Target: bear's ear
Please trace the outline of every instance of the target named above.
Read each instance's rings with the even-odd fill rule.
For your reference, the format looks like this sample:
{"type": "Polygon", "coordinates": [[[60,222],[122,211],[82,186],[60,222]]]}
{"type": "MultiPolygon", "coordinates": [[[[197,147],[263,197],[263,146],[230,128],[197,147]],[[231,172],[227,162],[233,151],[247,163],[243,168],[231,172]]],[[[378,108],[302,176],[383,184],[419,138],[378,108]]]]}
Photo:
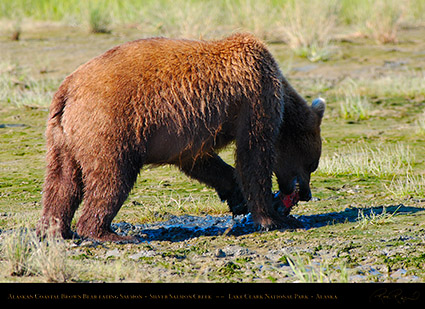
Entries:
{"type": "Polygon", "coordinates": [[[312,108],[317,114],[320,118],[320,119],[323,118],[324,112],[325,112],[326,104],[324,99],[319,97],[314,100],[313,100],[312,104],[312,108]]]}

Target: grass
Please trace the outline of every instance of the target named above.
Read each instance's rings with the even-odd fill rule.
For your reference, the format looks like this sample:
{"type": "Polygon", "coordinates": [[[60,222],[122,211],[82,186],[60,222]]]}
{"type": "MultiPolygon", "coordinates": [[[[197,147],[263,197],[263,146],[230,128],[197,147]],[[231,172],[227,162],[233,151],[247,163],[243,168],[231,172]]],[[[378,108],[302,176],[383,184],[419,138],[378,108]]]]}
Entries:
{"type": "MultiPolygon", "coordinates": [[[[201,37],[208,38],[226,35],[236,30],[252,32],[265,40],[272,41],[284,40],[296,53],[314,62],[327,60],[334,55],[334,40],[347,34],[342,28],[350,28],[350,33],[359,32],[372,38],[379,43],[397,43],[398,31],[402,22],[412,25],[421,25],[425,6],[418,0],[406,1],[382,0],[376,1],[366,0],[354,1],[346,0],[340,1],[332,0],[320,1],[268,0],[264,1],[242,0],[231,1],[225,0],[214,1],[210,0],[199,1],[169,0],[129,0],[124,2],[116,0],[98,0],[92,1],[72,0],[68,1],[46,0],[17,1],[3,1],[0,5],[0,19],[11,20],[10,32],[16,33],[16,25],[19,25],[19,34],[25,31],[22,26],[23,21],[30,19],[40,21],[52,21],[87,29],[96,33],[107,33],[124,26],[136,27],[141,33],[176,37],[197,38],[201,37]]],[[[16,37],[13,33],[9,37],[16,37]]]]}
{"type": "Polygon", "coordinates": [[[109,33],[111,32],[110,27],[111,20],[109,15],[104,10],[103,11],[99,5],[98,7],[94,7],[90,9],[90,16],[89,18],[90,28],[93,33],[109,33]]]}
{"type": "Polygon", "coordinates": [[[327,60],[331,52],[332,46],[331,47],[332,32],[337,23],[337,19],[339,6],[337,1],[306,1],[288,1],[282,10],[282,33],[284,41],[299,55],[303,56],[314,62],[321,60],[327,60]]]}
{"type": "Polygon", "coordinates": [[[419,117],[416,121],[416,133],[420,135],[425,135],[425,111],[423,114],[419,116],[419,117]]]}
{"type": "MultiPolygon", "coordinates": [[[[323,8],[301,10],[305,2],[269,0],[260,2],[251,0],[189,1],[127,1],[105,0],[93,1],[18,0],[0,2],[0,48],[3,52],[0,67],[0,282],[382,282],[425,281],[423,244],[425,151],[424,106],[425,90],[423,49],[423,1],[387,2],[402,13],[388,29],[395,27],[394,39],[381,43],[367,27],[380,12],[374,12],[374,1],[323,1],[323,8]],[[196,38],[216,38],[237,31],[250,31],[265,40],[294,87],[310,101],[321,94],[328,102],[322,127],[323,153],[319,168],[312,176],[312,192],[315,200],[299,203],[292,213],[319,223],[308,230],[283,230],[237,236],[225,235],[214,237],[201,236],[178,241],[156,241],[123,245],[76,240],[72,241],[42,240],[35,237],[34,230],[40,215],[45,149],[44,131],[50,99],[63,78],[82,63],[116,45],[132,39],[156,35],[196,38]],[[370,12],[370,16],[357,16],[359,8],[370,12]],[[17,41],[11,39],[14,30],[20,31],[17,41]],[[110,33],[99,35],[93,29],[103,29],[110,33]],[[283,19],[292,10],[294,19],[283,19]],[[297,41],[310,43],[290,43],[290,35],[297,41]]],[[[144,167],[132,192],[113,223],[124,221],[134,225],[169,219],[173,215],[223,215],[229,211],[212,190],[188,178],[173,167],[165,166],[157,168],[144,167]]],[[[224,160],[234,165],[232,145],[221,153],[224,160]]],[[[73,226],[80,215],[78,210],[73,226]]]]}
{"type": "MultiPolygon", "coordinates": [[[[148,193],[145,187],[146,183],[141,181],[138,182],[133,190],[133,194],[127,204],[131,205],[132,211],[128,212],[125,216],[118,216],[117,220],[145,223],[152,221],[152,217],[158,220],[165,220],[172,215],[184,215],[182,214],[199,215],[212,214],[217,215],[227,213],[227,206],[214,196],[210,196],[215,193],[210,189],[205,189],[201,187],[196,183],[187,179],[182,178],[178,183],[182,184],[184,188],[180,189],[179,192],[173,191],[167,192],[162,185],[163,181],[160,180],[159,186],[149,187],[153,191],[148,193]],[[190,184],[184,184],[185,179],[190,184]],[[200,194],[201,190],[205,194],[200,194]]],[[[142,177],[145,176],[142,170],[142,177]]],[[[173,187],[176,182],[173,182],[173,187]]],[[[180,172],[175,171],[176,174],[180,172]]]]}
{"type": "Polygon", "coordinates": [[[360,25],[359,30],[364,34],[374,39],[377,43],[381,44],[396,43],[398,38],[397,35],[403,16],[407,8],[405,5],[400,5],[400,1],[390,0],[379,0],[375,1],[367,1],[370,8],[370,10],[363,10],[361,6],[357,6],[355,10],[355,18],[357,19],[357,23],[360,25]]]}
{"type": "Polygon", "coordinates": [[[19,228],[9,232],[3,237],[1,245],[1,257],[4,265],[3,272],[13,277],[32,276],[39,276],[44,282],[67,282],[71,280],[77,268],[71,266],[70,261],[67,256],[68,252],[65,244],[63,240],[56,239],[50,235],[45,240],[40,241],[35,232],[29,228],[25,228],[22,223],[19,228]]]}
{"type": "Polygon", "coordinates": [[[404,74],[386,74],[378,78],[372,80],[364,79],[360,79],[355,82],[357,85],[357,90],[360,95],[376,96],[377,97],[392,97],[408,99],[413,99],[416,97],[420,97],[425,96],[425,90],[424,86],[425,80],[425,71],[421,70],[409,71],[404,74]]]}
{"type": "Polygon", "coordinates": [[[386,188],[392,195],[401,198],[406,198],[410,197],[422,199],[425,198],[425,177],[422,175],[411,175],[410,176],[408,172],[406,175],[394,176],[390,184],[386,188]]]}
{"type": "Polygon", "coordinates": [[[349,80],[349,81],[343,91],[344,93],[343,97],[340,98],[340,114],[343,119],[356,121],[365,120],[370,117],[371,105],[365,97],[360,96],[357,85],[353,80],[349,80]]]}
{"type": "Polygon", "coordinates": [[[360,210],[358,215],[356,228],[362,229],[366,229],[371,225],[377,226],[393,222],[393,218],[396,214],[399,209],[400,209],[401,205],[396,209],[396,210],[391,213],[387,213],[385,208],[384,207],[382,213],[378,214],[376,214],[372,209],[369,215],[365,215],[363,210],[360,210]]]}
{"type": "Polygon", "coordinates": [[[4,267],[4,272],[6,272],[6,275],[15,276],[22,276],[31,273],[31,267],[29,266],[29,262],[32,252],[32,248],[31,243],[33,239],[27,232],[21,228],[19,228],[3,239],[1,246],[1,254],[5,262],[3,263],[4,267]]]}
{"type": "Polygon", "coordinates": [[[383,178],[396,175],[401,172],[411,170],[414,160],[414,156],[407,145],[400,144],[395,145],[379,146],[374,149],[368,146],[358,146],[346,147],[343,151],[337,152],[331,157],[327,156],[323,157],[320,162],[318,171],[327,175],[344,175],[367,176],[375,176],[379,178],[383,178]]]}
{"type": "Polygon", "coordinates": [[[0,89],[2,89],[0,96],[0,102],[4,102],[22,107],[23,106],[39,108],[40,107],[48,107],[51,100],[52,95],[59,85],[61,80],[53,78],[45,78],[37,79],[31,76],[30,72],[16,63],[6,61],[1,63],[0,64],[0,89]]]}
{"type": "Polygon", "coordinates": [[[303,258],[298,255],[294,257],[285,257],[291,269],[294,273],[296,278],[299,279],[295,282],[306,283],[333,283],[331,282],[348,283],[349,277],[347,269],[344,265],[336,267],[330,263],[325,262],[323,263],[313,263],[309,257],[303,258]]]}

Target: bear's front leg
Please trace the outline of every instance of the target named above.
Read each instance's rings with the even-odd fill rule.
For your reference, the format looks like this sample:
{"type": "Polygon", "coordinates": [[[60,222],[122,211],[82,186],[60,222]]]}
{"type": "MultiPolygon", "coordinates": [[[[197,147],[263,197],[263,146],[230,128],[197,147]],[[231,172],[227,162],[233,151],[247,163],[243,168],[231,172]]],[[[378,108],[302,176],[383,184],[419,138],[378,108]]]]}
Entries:
{"type": "Polygon", "coordinates": [[[257,101],[252,105],[247,105],[241,111],[239,127],[236,137],[236,168],[243,193],[247,202],[248,210],[252,215],[254,222],[266,230],[277,228],[288,228],[288,220],[273,207],[272,180],[275,153],[274,148],[280,122],[280,116],[265,112],[274,110],[266,108],[272,102],[270,98],[264,97],[257,101]]]}
{"type": "Polygon", "coordinates": [[[261,226],[264,229],[280,227],[281,222],[283,222],[283,217],[273,208],[272,181],[272,153],[267,153],[266,149],[257,145],[245,143],[241,141],[237,141],[236,160],[236,168],[238,172],[239,178],[243,193],[247,202],[248,211],[252,214],[254,222],[261,226]]]}

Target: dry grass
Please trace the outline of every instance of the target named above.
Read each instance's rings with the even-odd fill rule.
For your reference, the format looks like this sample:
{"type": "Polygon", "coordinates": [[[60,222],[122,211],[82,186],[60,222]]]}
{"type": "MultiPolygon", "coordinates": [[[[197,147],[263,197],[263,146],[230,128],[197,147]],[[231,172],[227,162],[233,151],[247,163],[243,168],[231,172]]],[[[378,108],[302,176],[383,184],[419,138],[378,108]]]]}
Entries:
{"type": "Polygon", "coordinates": [[[336,266],[326,262],[320,263],[316,263],[312,262],[310,258],[303,258],[298,255],[293,256],[288,256],[285,258],[298,281],[295,282],[308,283],[329,283],[334,282],[345,283],[349,281],[348,271],[345,265],[336,266]]]}
{"type": "Polygon", "coordinates": [[[225,1],[225,7],[224,7],[222,23],[229,26],[229,31],[239,30],[251,32],[264,39],[273,41],[281,39],[279,32],[277,29],[279,22],[281,18],[280,13],[281,8],[279,6],[275,6],[272,0],[257,1],[255,0],[242,0],[240,1],[225,1]]]}
{"type": "MultiPolygon", "coordinates": [[[[329,112],[323,122],[324,151],[319,170],[312,178],[312,192],[321,200],[305,203],[295,210],[296,214],[322,219],[322,215],[338,223],[297,231],[276,231],[224,237],[192,237],[183,241],[152,241],[135,245],[101,244],[84,240],[64,242],[48,238],[42,241],[34,236],[34,227],[39,218],[41,190],[44,168],[44,134],[47,106],[61,79],[74,65],[109,47],[127,39],[127,32],[138,37],[158,35],[197,38],[217,38],[235,31],[249,31],[268,41],[283,40],[283,9],[290,0],[260,2],[252,0],[185,1],[155,0],[137,1],[98,0],[99,10],[110,17],[105,24],[112,34],[99,36],[91,34],[89,2],[78,0],[17,0],[0,2],[1,23],[8,22],[11,27],[2,29],[6,54],[0,66],[0,124],[19,123],[27,126],[14,128],[2,127],[0,170],[0,211],[1,234],[0,273],[2,282],[182,282],[204,281],[209,282],[294,282],[320,282],[424,280],[423,228],[424,170],[423,152],[424,118],[423,111],[424,81],[419,45],[409,37],[422,30],[409,28],[398,32],[401,22],[408,20],[412,25],[419,24],[425,9],[424,0],[401,1],[400,5],[409,6],[411,11],[397,23],[396,39],[403,43],[394,47],[377,46],[365,23],[368,17],[348,22],[355,10],[347,10],[347,5],[358,6],[373,15],[373,2],[368,0],[339,0],[340,9],[332,16],[335,27],[323,34],[323,50],[306,49],[311,61],[324,60],[333,52],[334,44],[350,50],[346,59],[330,58],[330,62],[314,64],[318,68],[327,68],[340,78],[337,83],[314,70],[308,72],[294,71],[287,75],[309,100],[319,93],[328,98],[329,112]],[[342,121],[339,103],[346,102],[375,102],[368,121],[342,121]],[[37,31],[28,33],[32,26],[42,20],[54,20],[56,24],[72,25],[75,32],[69,37],[69,27],[65,27],[58,37],[42,34],[39,41],[37,31]],[[410,275],[395,277],[369,275],[370,266],[379,267],[395,256],[400,258],[393,270],[407,271],[410,275]],[[412,214],[402,211],[396,215],[368,212],[370,205],[394,205],[403,202],[414,210],[412,214]],[[335,35],[361,29],[373,39],[342,42],[333,41],[335,35]],[[340,222],[338,217],[346,214],[345,209],[360,206],[366,208],[356,222],[340,222]],[[364,64],[356,63],[365,56],[367,73],[353,74],[341,66],[341,60],[358,68],[364,64]],[[241,255],[216,256],[216,250],[236,247],[243,249],[241,255]],[[370,70],[396,58],[409,60],[403,64],[370,70]],[[287,263],[282,263],[283,250],[273,257],[272,252],[286,247],[293,255],[287,263]],[[353,273],[356,269],[366,275],[359,279],[347,278],[346,271],[353,273]],[[20,42],[6,41],[14,30],[21,32],[20,42]],[[73,65],[56,73],[48,71],[70,61],[73,65]],[[72,48],[66,54],[58,52],[77,45],[81,53],[72,48]],[[47,52],[34,60],[34,50],[47,52]],[[362,53],[350,58],[359,46],[362,53]],[[12,14],[7,6],[14,7],[16,14],[12,14]],[[393,145],[393,139],[405,142],[393,145]],[[20,108],[26,105],[40,108],[20,108]],[[399,235],[407,241],[398,240],[399,235]],[[23,213],[26,217],[18,220],[23,213]]],[[[229,213],[227,205],[220,202],[213,190],[204,191],[204,186],[188,179],[177,170],[163,167],[143,170],[134,190],[114,221],[138,224],[166,219],[171,215],[193,214],[197,215],[229,213]]],[[[280,63],[293,59],[293,68],[305,65],[301,48],[288,52],[289,45],[268,43],[280,63]]],[[[300,25],[304,16],[313,22],[305,28],[326,26],[317,22],[322,16],[318,10],[312,18],[310,10],[300,11],[300,25]]],[[[224,160],[234,163],[233,151],[225,151],[224,160]]],[[[356,110],[347,119],[360,119],[362,113],[356,110]]]]}
{"type": "Polygon", "coordinates": [[[36,79],[29,74],[28,70],[13,62],[6,61],[0,63],[0,103],[10,103],[18,106],[39,107],[47,107],[50,103],[52,95],[57,88],[60,82],[60,79],[50,78],[36,79]]]}
{"type": "Polygon", "coordinates": [[[425,198],[425,176],[421,175],[416,176],[409,173],[404,174],[406,175],[400,175],[394,176],[391,182],[387,187],[385,184],[385,188],[394,196],[400,198],[411,198],[409,197],[418,198],[425,198]]]}
{"type": "Polygon", "coordinates": [[[425,135],[425,111],[423,114],[419,116],[415,123],[416,129],[416,133],[419,135],[425,135]]]}
{"type": "Polygon", "coordinates": [[[364,211],[360,210],[358,216],[357,221],[356,228],[362,229],[366,229],[372,225],[377,226],[393,222],[393,217],[394,217],[401,206],[399,206],[396,210],[391,213],[387,213],[385,207],[383,209],[382,213],[378,214],[376,214],[372,209],[369,215],[364,214],[364,211]]]}
{"type": "Polygon", "coordinates": [[[281,28],[283,39],[297,54],[305,56],[312,61],[325,60],[329,57],[332,49],[331,41],[334,29],[337,23],[337,19],[339,7],[338,1],[322,1],[318,0],[310,1],[303,0],[301,1],[288,1],[282,10],[281,28]]]}
{"type": "Polygon", "coordinates": [[[158,35],[170,37],[201,38],[215,38],[239,31],[248,31],[267,41],[285,41],[296,54],[314,62],[327,60],[334,55],[336,45],[331,41],[353,31],[372,38],[379,44],[397,42],[400,25],[404,22],[410,25],[422,25],[425,6],[421,0],[400,1],[392,0],[360,0],[356,1],[346,0],[297,0],[266,0],[262,1],[248,0],[213,0],[194,1],[176,0],[130,0],[126,1],[108,0],[91,1],[71,0],[67,1],[51,0],[18,0],[0,2],[0,22],[8,19],[8,38],[18,39],[22,33],[28,30],[21,24],[33,21],[52,21],[83,28],[96,33],[109,33],[123,27],[136,27],[142,36],[151,36],[158,35]]]}
{"type": "Polygon", "coordinates": [[[16,229],[8,235],[3,236],[1,244],[1,262],[3,271],[8,275],[13,276],[22,276],[27,275],[32,273],[32,270],[29,264],[32,252],[32,248],[31,244],[32,238],[26,229],[16,229]]]}
{"type": "Polygon", "coordinates": [[[399,29],[402,18],[408,6],[403,1],[391,0],[376,0],[369,4],[372,10],[362,10],[360,19],[364,22],[364,30],[365,34],[373,38],[376,42],[381,44],[396,43],[398,39],[397,37],[397,33],[399,29]]]}
{"type": "Polygon", "coordinates": [[[90,9],[89,20],[90,28],[93,33],[110,33],[111,31],[110,26],[111,22],[111,18],[110,15],[99,6],[97,7],[93,7],[90,9]]]}
{"type": "Polygon", "coordinates": [[[394,97],[398,98],[402,97],[408,99],[422,99],[425,95],[425,71],[421,70],[417,71],[408,71],[403,74],[386,74],[377,78],[371,79],[360,79],[356,81],[357,87],[358,94],[365,96],[388,97],[394,97]]]}
{"type": "Polygon", "coordinates": [[[12,231],[2,234],[1,245],[1,262],[3,271],[9,275],[18,277],[25,276],[37,276],[46,282],[68,282],[74,277],[76,270],[70,263],[66,243],[62,240],[53,237],[51,233],[42,241],[38,238],[34,230],[22,225],[12,231]]]}
{"type": "Polygon", "coordinates": [[[357,84],[350,78],[347,83],[344,83],[344,87],[341,87],[343,94],[339,99],[340,103],[340,114],[343,119],[358,121],[361,120],[365,120],[369,118],[371,109],[371,104],[367,100],[367,99],[359,94],[359,90],[357,84]]]}
{"type": "Polygon", "coordinates": [[[398,173],[411,170],[412,163],[414,162],[414,156],[409,146],[399,143],[398,144],[385,146],[379,146],[373,149],[367,145],[346,147],[343,151],[335,152],[333,156],[323,156],[320,162],[318,171],[328,175],[345,175],[368,176],[385,177],[398,174],[398,173]]]}

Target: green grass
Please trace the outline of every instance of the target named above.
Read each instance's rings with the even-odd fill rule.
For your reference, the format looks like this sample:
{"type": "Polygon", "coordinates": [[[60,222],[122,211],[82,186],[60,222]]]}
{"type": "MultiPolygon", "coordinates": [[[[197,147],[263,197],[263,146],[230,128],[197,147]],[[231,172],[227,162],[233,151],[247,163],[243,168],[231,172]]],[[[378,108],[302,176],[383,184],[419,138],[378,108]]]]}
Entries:
{"type": "Polygon", "coordinates": [[[349,276],[345,265],[335,266],[330,263],[324,262],[323,264],[319,263],[319,264],[312,263],[311,259],[307,257],[303,258],[299,256],[294,257],[287,257],[286,259],[290,266],[295,276],[298,280],[295,282],[308,283],[330,283],[332,282],[347,283],[349,276]]]}
{"type": "Polygon", "coordinates": [[[416,133],[420,135],[425,135],[425,112],[421,115],[420,115],[416,121],[416,133]]]}
{"type": "Polygon", "coordinates": [[[371,110],[371,105],[366,98],[361,96],[359,93],[358,87],[354,81],[350,80],[347,84],[347,86],[343,91],[343,95],[340,99],[340,114],[343,119],[357,121],[369,119],[371,110]]]}
{"type": "Polygon", "coordinates": [[[392,195],[401,198],[412,197],[421,199],[425,198],[425,177],[422,175],[411,175],[410,176],[408,172],[406,175],[402,175],[396,176],[392,179],[390,184],[386,188],[392,195]]]}
{"type": "MultiPolygon", "coordinates": [[[[0,2],[0,23],[5,26],[0,32],[0,161],[0,282],[312,282],[380,282],[425,281],[423,240],[425,212],[424,191],[425,155],[424,112],[425,94],[423,49],[424,28],[420,26],[425,7],[422,1],[397,2],[389,1],[390,5],[404,5],[402,19],[396,23],[396,42],[381,44],[365,26],[367,21],[375,17],[373,0],[339,1],[333,17],[334,26],[326,33],[320,50],[311,43],[304,52],[301,47],[292,48],[283,30],[282,10],[289,1],[153,1],[106,1],[29,1],[18,0],[0,2]],[[311,177],[313,201],[300,203],[292,212],[323,223],[307,230],[275,231],[238,236],[196,237],[179,242],[155,241],[134,245],[101,244],[87,241],[41,242],[34,237],[34,229],[40,215],[45,149],[44,131],[51,97],[63,79],[82,63],[116,45],[133,39],[155,35],[214,38],[242,30],[251,31],[266,40],[288,79],[298,91],[310,101],[319,95],[327,99],[327,108],[322,126],[323,153],[319,168],[311,177]],[[13,28],[21,30],[19,41],[10,40],[13,28]],[[370,16],[356,16],[359,7],[372,12],[370,16]],[[92,32],[93,28],[106,28],[110,33],[99,35],[92,32]],[[218,249],[226,253],[224,257],[217,256],[218,249]],[[90,22],[90,13],[98,15],[90,22]],[[236,246],[244,249],[231,251],[236,246]]],[[[166,166],[155,168],[145,166],[133,190],[114,221],[138,224],[166,220],[173,215],[222,215],[228,213],[227,206],[219,200],[214,191],[188,178],[174,167],[166,166]]],[[[232,144],[220,154],[226,161],[234,165],[232,144]]],[[[312,30],[312,24],[298,28],[305,31],[312,30]]]]}
{"type": "Polygon", "coordinates": [[[345,148],[343,152],[334,154],[331,158],[326,156],[321,159],[319,168],[319,172],[329,175],[341,175],[369,176],[375,176],[379,178],[384,178],[390,176],[396,175],[401,172],[410,171],[414,162],[414,156],[408,146],[401,144],[383,146],[379,146],[375,149],[365,146],[354,146],[345,148]]]}
{"type": "Polygon", "coordinates": [[[394,217],[401,206],[399,206],[396,210],[391,213],[387,213],[385,208],[384,207],[382,213],[378,214],[374,214],[373,209],[369,215],[365,215],[363,211],[359,211],[359,215],[357,219],[357,223],[356,227],[360,229],[366,229],[371,225],[375,225],[375,226],[393,222],[392,218],[394,217]]]}
{"type": "Polygon", "coordinates": [[[333,39],[333,31],[337,24],[337,20],[339,12],[339,5],[337,1],[306,1],[288,1],[283,7],[281,13],[282,27],[281,25],[282,38],[295,53],[308,59],[313,62],[322,61],[327,61],[333,48],[330,41],[333,39]]]}
{"type": "Polygon", "coordinates": [[[203,37],[216,37],[231,33],[236,30],[249,31],[268,41],[285,41],[297,54],[307,58],[314,62],[326,60],[333,56],[335,45],[331,42],[348,34],[344,28],[350,27],[350,32],[361,33],[381,43],[392,43],[397,42],[400,24],[421,25],[425,7],[420,0],[405,1],[381,0],[377,1],[363,0],[354,2],[349,0],[337,1],[333,0],[319,1],[268,0],[264,1],[242,0],[231,1],[195,0],[130,0],[126,1],[112,0],[95,0],[91,1],[75,0],[64,1],[56,0],[14,0],[0,3],[0,18],[12,22],[9,31],[21,33],[27,31],[22,26],[27,20],[38,21],[52,21],[91,30],[96,33],[103,33],[130,26],[135,27],[143,34],[198,38],[203,37]]]}
{"type": "Polygon", "coordinates": [[[109,14],[105,11],[99,6],[100,7],[95,7],[90,9],[90,16],[89,18],[90,28],[93,33],[109,33],[111,32],[110,27],[111,20],[109,14]]]}

